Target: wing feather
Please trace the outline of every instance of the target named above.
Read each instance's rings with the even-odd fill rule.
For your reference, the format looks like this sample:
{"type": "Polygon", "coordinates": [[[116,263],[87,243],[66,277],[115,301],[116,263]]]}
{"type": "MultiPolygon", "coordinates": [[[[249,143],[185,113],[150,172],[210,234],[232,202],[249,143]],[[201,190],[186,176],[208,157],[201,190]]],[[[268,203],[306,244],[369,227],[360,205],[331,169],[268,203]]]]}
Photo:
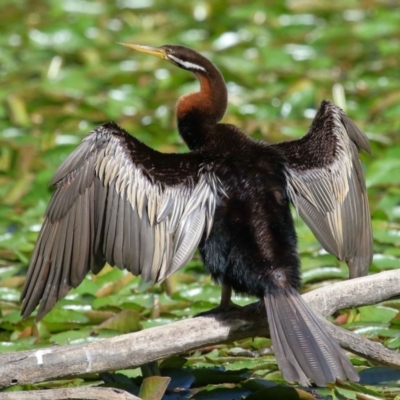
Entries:
{"type": "Polygon", "coordinates": [[[143,280],[148,281],[150,280],[151,271],[153,259],[154,245],[155,247],[154,239],[153,230],[150,224],[148,215],[144,209],[143,216],[141,219],[140,240],[140,270],[143,280]]]}
{"type": "Polygon", "coordinates": [[[193,211],[180,225],[178,229],[178,236],[179,244],[175,247],[174,255],[171,266],[166,277],[173,273],[185,265],[190,260],[200,241],[205,225],[205,208],[201,208],[193,211]]]}
{"type": "Polygon", "coordinates": [[[132,243],[133,227],[132,228],[133,222],[133,216],[134,212],[130,203],[124,200],[123,204],[125,221],[129,221],[129,223],[125,223],[122,221],[123,228],[122,241],[122,262],[121,267],[125,269],[130,270],[130,265],[134,258],[134,247],[132,243]]]}
{"type": "Polygon", "coordinates": [[[223,190],[210,165],[205,168],[201,155],[194,152],[187,154],[161,154],[149,148],[112,123],[108,123],[94,130],[57,170],[51,182],[57,187],[45,213],[45,219],[31,261],[22,296],[23,303],[22,312],[24,317],[28,316],[40,302],[37,318],[41,318],[54,306],[55,302],[66,295],[70,288],[78,286],[88,271],[99,272],[107,262],[130,271],[146,280],[160,281],[186,264],[191,258],[207,228],[207,232],[211,229],[217,197],[223,190]]]}
{"type": "Polygon", "coordinates": [[[348,264],[351,278],[366,275],[372,260],[373,250],[372,229],[364,177],[358,153],[359,147],[370,153],[369,141],[359,128],[346,116],[342,110],[328,101],[323,101],[307,135],[300,140],[279,143],[273,146],[281,151],[286,161],[286,173],[289,196],[299,214],[307,224],[325,249],[348,264]]]}
{"type": "Polygon", "coordinates": [[[113,249],[113,256],[115,265],[122,269],[124,266],[124,240],[125,226],[124,228],[125,222],[125,198],[121,197],[121,194],[116,196],[118,205],[117,211],[115,216],[116,220],[116,224],[114,240],[113,249]]]}
{"type": "Polygon", "coordinates": [[[140,275],[140,231],[141,221],[136,208],[135,210],[132,206],[131,211],[131,230],[132,232],[130,245],[132,249],[131,254],[130,265],[129,270],[135,275],[140,275]]]}

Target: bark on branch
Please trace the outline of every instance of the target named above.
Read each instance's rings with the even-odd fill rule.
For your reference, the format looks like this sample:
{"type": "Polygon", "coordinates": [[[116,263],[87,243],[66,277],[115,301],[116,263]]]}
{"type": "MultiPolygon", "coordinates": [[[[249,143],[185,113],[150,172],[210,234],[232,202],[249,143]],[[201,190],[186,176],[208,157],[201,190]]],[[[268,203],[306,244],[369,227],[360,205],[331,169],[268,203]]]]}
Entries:
{"type": "Polygon", "coordinates": [[[83,400],[81,399],[90,400],[141,400],[140,398],[120,389],[112,388],[86,387],[78,387],[74,388],[52,389],[19,392],[1,393],[0,398],[2,400],[21,400],[21,394],[24,400],[83,400]]]}
{"type": "MultiPolygon", "coordinates": [[[[74,376],[111,370],[137,367],[150,362],[203,347],[224,342],[229,342],[250,337],[268,335],[267,319],[264,310],[257,310],[250,306],[240,311],[235,311],[211,316],[195,318],[181,321],[164,326],[81,345],[52,347],[44,349],[0,354],[0,388],[20,384],[33,383],[68,376],[74,376]]],[[[400,295],[400,271],[393,270],[358,279],[342,282],[307,293],[304,297],[307,302],[324,317],[340,309],[372,304],[400,295]]],[[[400,354],[385,348],[380,343],[372,342],[326,322],[332,334],[339,342],[341,346],[374,362],[385,365],[400,368],[400,354]]]]}

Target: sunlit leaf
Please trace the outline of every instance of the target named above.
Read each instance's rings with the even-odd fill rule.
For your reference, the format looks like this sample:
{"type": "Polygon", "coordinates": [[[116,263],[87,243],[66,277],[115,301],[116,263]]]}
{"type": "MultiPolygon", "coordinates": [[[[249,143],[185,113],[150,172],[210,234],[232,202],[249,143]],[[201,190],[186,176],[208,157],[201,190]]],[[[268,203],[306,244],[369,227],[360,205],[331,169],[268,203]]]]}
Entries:
{"type": "Polygon", "coordinates": [[[98,325],[96,329],[110,329],[116,331],[120,333],[127,333],[134,332],[138,331],[142,329],[140,322],[141,318],[140,314],[132,310],[124,310],[116,315],[108,319],[99,325],[98,325]]]}
{"type": "Polygon", "coordinates": [[[398,310],[387,307],[377,306],[365,306],[359,308],[360,317],[360,321],[380,322],[385,323],[389,322],[393,318],[398,314],[398,310]]]}
{"type": "Polygon", "coordinates": [[[400,348],[400,336],[398,336],[393,339],[389,340],[388,340],[386,344],[388,348],[395,349],[396,349],[400,348]]]}
{"type": "Polygon", "coordinates": [[[345,382],[338,379],[337,380],[335,385],[335,389],[339,391],[339,393],[344,394],[345,391],[350,397],[348,398],[357,398],[358,400],[358,393],[364,394],[369,396],[373,396],[373,400],[377,399],[384,398],[384,397],[374,390],[368,387],[359,384],[354,382],[345,382]]]}
{"type": "Polygon", "coordinates": [[[164,394],[171,379],[168,377],[164,377],[155,376],[144,379],[142,384],[140,388],[139,397],[145,400],[161,400],[164,394]]]}
{"type": "Polygon", "coordinates": [[[70,310],[67,310],[58,308],[54,308],[51,312],[46,315],[43,319],[44,322],[53,324],[58,323],[72,323],[83,324],[88,322],[88,318],[81,314],[81,313],[70,310]]]}

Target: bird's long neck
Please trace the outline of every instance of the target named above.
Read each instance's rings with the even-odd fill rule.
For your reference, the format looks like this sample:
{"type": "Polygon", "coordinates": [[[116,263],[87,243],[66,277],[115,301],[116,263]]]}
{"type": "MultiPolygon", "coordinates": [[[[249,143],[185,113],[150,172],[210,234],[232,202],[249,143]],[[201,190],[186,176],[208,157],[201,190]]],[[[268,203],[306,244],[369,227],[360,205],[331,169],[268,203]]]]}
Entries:
{"type": "Polygon", "coordinates": [[[178,128],[181,136],[191,150],[195,150],[204,146],[210,138],[209,134],[212,130],[211,128],[219,122],[224,116],[227,106],[227,89],[223,78],[221,74],[214,65],[206,60],[208,65],[202,70],[193,71],[198,77],[200,84],[200,91],[186,95],[180,98],[177,105],[177,112],[178,128]]]}

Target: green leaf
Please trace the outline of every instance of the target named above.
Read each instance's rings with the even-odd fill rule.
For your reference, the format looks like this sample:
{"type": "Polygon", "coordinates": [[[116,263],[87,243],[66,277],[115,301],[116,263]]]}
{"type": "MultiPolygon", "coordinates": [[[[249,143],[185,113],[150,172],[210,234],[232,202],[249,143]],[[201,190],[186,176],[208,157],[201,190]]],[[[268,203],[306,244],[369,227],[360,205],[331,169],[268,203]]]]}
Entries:
{"type": "Polygon", "coordinates": [[[224,388],[208,386],[205,390],[202,390],[196,393],[196,400],[222,400],[243,399],[243,397],[249,394],[249,391],[238,388],[224,388]]]}
{"type": "Polygon", "coordinates": [[[125,333],[136,332],[142,329],[140,322],[141,318],[140,314],[132,310],[124,310],[116,315],[108,319],[99,325],[98,325],[96,329],[110,329],[118,332],[123,334],[125,333]]]}
{"type": "Polygon", "coordinates": [[[376,161],[369,167],[366,178],[366,182],[368,187],[377,185],[398,184],[400,183],[400,175],[398,172],[400,169],[400,158],[393,158],[395,159],[387,158],[376,161]]]}
{"type": "Polygon", "coordinates": [[[387,323],[391,321],[397,314],[398,310],[392,308],[381,306],[365,306],[359,308],[360,318],[359,320],[362,321],[376,322],[387,323]]]}
{"type": "Polygon", "coordinates": [[[244,399],[249,400],[259,400],[272,399],[299,400],[315,400],[314,396],[309,393],[305,391],[300,389],[280,386],[275,386],[277,387],[266,388],[259,391],[251,394],[244,399]]]}
{"type": "Polygon", "coordinates": [[[58,308],[57,307],[51,310],[43,319],[43,322],[50,324],[64,324],[68,323],[73,324],[84,324],[88,322],[88,318],[80,313],[75,311],[58,308]]]}
{"type": "Polygon", "coordinates": [[[85,343],[100,340],[97,338],[91,337],[92,329],[90,328],[83,328],[85,329],[73,330],[67,330],[51,335],[50,342],[52,343],[56,343],[60,345],[85,343]]]}
{"type": "Polygon", "coordinates": [[[142,384],[140,388],[139,397],[144,400],[161,400],[166,390],[171,379],[167,377],[154,376],[144,379],[142,384]]]}
{"type": "Polygon", "coordinates": [[[358,398],[357,394],[360,393],[365,394],[369,396],[374,396],[374,398],[381,399],[385,397],[381,397],[379,393],[374,390],[356,383],[354,382],[345,382],[338,379],[337,380],[335,385],[335,389],[339,391],[343,395],[345,391],[349,397],[350,396],[349,398],[358,398]]]}
{"type": "Polygon", "coordinates": [[[400,243],[400,224],[396,223],[391,223],[386,221],[378,220],[373,220],[372,223],[374,235],[374,239],[382,243],[391,244],[395,244],[400,243]]]}
{"type": "Polygon", "coordinates": [[[391,339],[386,342],[386,346],[391,349],[396,349],[400,348],[400,336],[398,336],[393,339],[391,339]]]}

